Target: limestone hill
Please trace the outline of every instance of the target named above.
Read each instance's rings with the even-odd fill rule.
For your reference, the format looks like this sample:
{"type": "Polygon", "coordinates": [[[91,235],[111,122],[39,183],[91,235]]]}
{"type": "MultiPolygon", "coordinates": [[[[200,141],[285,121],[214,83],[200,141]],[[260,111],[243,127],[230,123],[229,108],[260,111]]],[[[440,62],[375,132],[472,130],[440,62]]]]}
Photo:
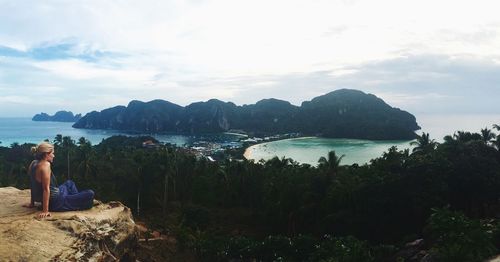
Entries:
{"type": "Polygon", "coordinates": [[[94,111],[87,114],[74,124],[74,128],[97,129],[109,129],[152,133],[167,132],[188,134],[225,132],[233,130],[242,130],[251,135],[259,136],[288,133],[300,133],[306,136],[316,136],[334,138],[351,138],[381,140],[414,139],[415,135],[414,131],[420,129],[413,115],[398,108],[393,108],[375,95],[367,94],[357,90],[340,89],[304,102],[300,107],[278,99],[265,99],[251,105],[238,106],[231,102],[224,102],[216,99],[212,99],[205,102],[197,102],[184,107],[162,100],[154,100],[149,102],[133,101],[126,106],[118,106],[106,109],[100,112],[94,111]]]}

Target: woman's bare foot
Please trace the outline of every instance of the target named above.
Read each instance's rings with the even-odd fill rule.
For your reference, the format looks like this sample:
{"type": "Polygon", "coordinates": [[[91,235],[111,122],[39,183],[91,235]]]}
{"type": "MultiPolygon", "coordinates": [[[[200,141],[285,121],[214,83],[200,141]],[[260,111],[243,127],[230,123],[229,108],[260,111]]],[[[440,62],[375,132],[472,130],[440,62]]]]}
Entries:
{"type": "Polygon", "coordinates": [[[27,208],[31,208],[35,207],[35,205],[31,203],[27,204],[23,204],[22,206],[27,208]]]}

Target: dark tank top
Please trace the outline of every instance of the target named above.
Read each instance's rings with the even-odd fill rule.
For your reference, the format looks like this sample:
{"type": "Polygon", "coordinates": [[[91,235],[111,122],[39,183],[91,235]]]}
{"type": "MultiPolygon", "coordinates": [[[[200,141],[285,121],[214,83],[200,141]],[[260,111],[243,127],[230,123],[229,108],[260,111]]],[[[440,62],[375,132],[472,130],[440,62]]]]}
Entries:
{"type": "MultiPolygon", "coordinates": [[[[34,202],[42,202],[43,198],[43,190],[42,183],[36,180],[36,168],[40,161],[36,160],[35,160],[32,165],[30,172],[31,197],[34,202]]],[[[56,198],[58,196],[59,192],[56,179],[53,173],[51,173],[50,186],[50,199],[56,198]]]]}

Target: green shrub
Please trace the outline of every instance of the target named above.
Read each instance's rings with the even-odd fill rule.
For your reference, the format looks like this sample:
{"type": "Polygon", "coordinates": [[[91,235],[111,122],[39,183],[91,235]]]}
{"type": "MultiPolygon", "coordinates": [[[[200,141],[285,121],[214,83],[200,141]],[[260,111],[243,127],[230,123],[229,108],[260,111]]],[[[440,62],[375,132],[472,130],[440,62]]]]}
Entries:
{"type": "Polygon", "coordinates": [[[267,261],[286,261],[285,258],[292,257],[294,252],[292,240],[291,238],[283,236],[273,236],[271,235],[264,239],[261,246],[260,251],[260,256],[262,260],[267,261]]]}
{"type": "Polygon", "coordinates": [[[177,243],[177,248],[182,251],[186,249],[188,249],[194,246],[197,241],[197,239],[196,232],[193,232],[193,230],[187,227],[182,226],[178,226],[178,227],[173,228],[173,232],[176,237],[177,243]]]}
{"type": "Polygon", "coordinates": [[[227,244],[227,238],[220,236],[213,236],[209,234],[204,235],[195,241],[194,248],[198,257],[202,259],[202,261],[228,261],[228,255],[226,250],[227,244]]]}
{"type": "Polygon", "coordinates": [[[255,258],[259,256],[260,247],[261,243],[257,241],[246,237],[240,236],[236,237],[231,237],[227,242],[225,254],[226,254],[226,258],[241,259],[250,259],[255,258]]]}
{"type": "Polygon", "coordinates": [[[299,235],[293,239],[292,247],[293,251],[293,259],[296,261],[307,261],[307,260],[311,254],[315,251],[319,243],[318,239],[315,238],[309,235],[299,235]]]}
{"type": "Polygon", "coordinates": [[[365,262],[374,261],[374,257],[371,254],[371,250],[368,244],[353,237],[335,238],[327,235],[320,241],[312,236],[304,235],[300,235],[294,238],[282,236],[275,236],[271,235],[260,241],[241,236],[228,238],[223,236],[219,237],[209,234],[205,234],[197,240],[194,246],[199,258],[205,261],[229,261],[233,260],[252,261],[318,261],[341,262],[356,262],[361,261],[365,262]]]}
{"type": "Polygon", "coordinates": [[[203,207],[190,205],[191,206],[186,206],[183,210],[183,223],[184,225],[193,229],[199,229],[203,230],[204,229],[210,224],[211,218],[210,210],[206,208],[203,207]]]}
{"type": "Polygon", "coordinates": [[[317,250],[310,256],[310,261],[340,262],[353,262],[364,261],[366,262],[373,261],[373,257],[371,254],[369,245],[365,242],[359,240],[354,237],[350,236],[346,237],[339,237],[337,238],[326,235],[321,243],[317,246],[317,250]]]}
{"type": "Polygon", "coordinates": [[[390,261],[393,256],[397,251],[397,250],[396,246],[392,245],[383,244],[375,246],[374,246],[370,249],[372,249],[371,255],[372,254],[374,258],[374,261],[390,261]]]}
{"type": "Polygon", "coordinates": [[[430,218],[426,230],[427,234],[430,236],[432,245],[431,251],[439,261],[461,261],[466,262],[481,261],[496,253],[496,248],[492,242],[493,232],[489,226],[481,223],[479,220],[473,220],[468,218],[460,212],[456,212],[446,209],[433,209],[433,213],[430,218]]]}

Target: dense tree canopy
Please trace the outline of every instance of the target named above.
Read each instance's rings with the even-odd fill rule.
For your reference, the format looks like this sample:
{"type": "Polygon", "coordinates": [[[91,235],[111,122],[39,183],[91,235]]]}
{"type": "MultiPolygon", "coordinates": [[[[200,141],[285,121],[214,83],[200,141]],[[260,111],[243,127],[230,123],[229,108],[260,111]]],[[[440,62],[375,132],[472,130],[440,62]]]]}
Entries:
{"type": "MultiPolygon", "coordinates": [[[[364,165],[342,166],[342,157],[332,152],[325,158],[321,158],[317,166],[297,163],[291,159],[277,158],[257,163],[245,160],[225,160],[215,163],[194,156],[179,148],[167,145],[151,148],[142,147],[142,142],[154,138],[114,136],[93,147],[84,137],[75,141],[70,138],[58,135],[53,141],[56,147],[56,159],[52,167],[60,183],[69,176],[82,188],[93,188],[99,200],[120,200],[158,227],[176,234],[179,244],[196,251],[199,255],[221,260],[239,256],[269,260],[278,259],[266,256],[276,254],[294,261],[314,260],[318,258],[334,261],[356,261],[356,256],[352,254],[352,260],[336,260],[341,252],[338,247],[349,245],[368,261],[383,260],[393,255],[402,242],[421,237],[434,239],[432,251],[439,257],[450,257],[449,248],[466,248],[469,242],[460,242],[461,247],[453,247],[448,244],[454,238],[439,238],[453,217],[462,219],[460,224],[453,224],[453,231],[464,229],[473,236],[488,236],[482,246],[489,247],[471,257],[470,261],[490,255],[498,249],[498,231],[485,229],[483,221],[494,221],[500,211],[500,155],[497,136],[483,130],[482,133],[457,132],[440,144],[430,139],[429,134],[424,134],[416,140],[418,149],[412,153],[392,147],[381,156],[364,165]],[[302,249],[298,254],[283,243],[302,249]],[[242,245],[253,252],[241,253],[242,245]],[[321,251],[311,246],[329,246],[321,251]],[[222,258],[218,252],[222,249],[227,251],[222,258]],[[234,230],[238,230],[238,237],[234,238],[234,230]],[[385,249],[391,244],[395,249],[385,249]]],[[[30,144],[13,144],[9,147],[0,147],[0,185],[28,188],[27,167],[32,158],[29,152],[30,144]]]]}

